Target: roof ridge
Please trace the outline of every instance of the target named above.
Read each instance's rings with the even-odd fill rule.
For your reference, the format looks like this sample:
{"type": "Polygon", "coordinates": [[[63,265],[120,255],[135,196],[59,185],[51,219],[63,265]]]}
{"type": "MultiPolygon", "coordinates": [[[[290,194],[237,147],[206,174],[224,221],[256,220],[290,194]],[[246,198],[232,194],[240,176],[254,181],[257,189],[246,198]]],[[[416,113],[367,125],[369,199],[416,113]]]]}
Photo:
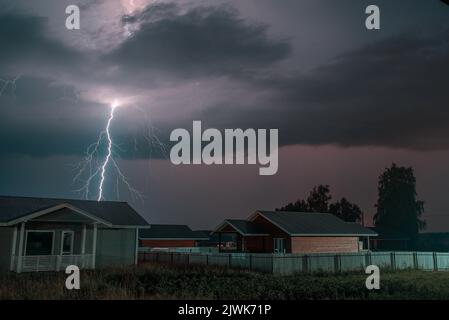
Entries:
{"type": "Polygon", "coordinates": [[[184,226],[189,227],[188,225],[184,224],[174,224],[164,223],[166,224],[162,223],[152,223],[149,225],[154,226],[184,226]]]}
{"type": "Polygon", "coordinates": [[[0,195],[0,198],[8,198],[12,199],[16,198],[23,199],[37,199],[48,200],[63,201],[61,202],[68,201],[76,201],[89,202],[108,203],[124,203],[128,204],[129,203],[125,201],[121,201],[109,200],[101,201],[85,199],[56,198],[50,197],[44,197],[26,196],[22,196],[4,195],[0,195]]]}
{"type": "Polygon", "coordinates": [[[266,213],[289,213],[312,214],[326,214],[333,215],[332,213],[328,212],[312,212],[294,211],[282,211],[264,210],[257,210],[257,212],[266,213]]]}

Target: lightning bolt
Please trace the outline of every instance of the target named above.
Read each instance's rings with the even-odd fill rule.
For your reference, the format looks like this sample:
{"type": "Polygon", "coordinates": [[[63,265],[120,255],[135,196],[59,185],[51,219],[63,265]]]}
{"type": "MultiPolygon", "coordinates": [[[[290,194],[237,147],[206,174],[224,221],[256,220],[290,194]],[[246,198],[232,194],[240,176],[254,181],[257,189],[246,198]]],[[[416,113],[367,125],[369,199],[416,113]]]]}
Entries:
{"type": "Polygon", "coordinates": [[[99,192],[97,201],[101,201],[103,197],[103,186],[105,179],[105,175],[106,169],[109,163],[110,159],[112,155],[112,146],[113,144],[110,132],[111,121],[112,122],[114,118],[114,112],[117,107],[117,103],[116,101],[111,105],[111,109],[105,132],[106,132],[108,146],[107,144],[107,155],[103,164],[101,167],[101,178],[99,186],[99,192]]]}
{"type": "MultiPolygon", "coordinates": [[[[110,110],[105,129],[101,131],[96,141],[87,147],[83,160],[75,166],[76,173],[73,179],[73,184],[77,184],[81,181],[81,186],[75,192],[82,194],[84,199],[91,199],[93,196],[92,186],[98,182],[98,190],[95,194],[95,198],[98,202],[104,200],[104,188],[106,180],[110,177],[108,170],[112,171],[116,176],[116,184],[115,191],[118,199],[120,196],[120,183],[124,186],[131,196],[133,200],[139,200],[143,202],[143,195],[136,189],[132,185],[126,177],[116,160],[117,156],[114,150],[122,150],[113,141],[111,130],[116,110],[119,106],[116,99],[110,106],[110,110]],[[107,148],[106,157],[102,156],[104,146],[107,148]],[[87,176],[87,180],[83,178],[87,176]]],[[[149,153],[154,148],[159,149],[165,158],[167,153],[166,146],[158,137],[156,133],[156,128],[150,125],[150,119],[146,110],[133,106],[144,115],[145,130],[143,133],[143,137],[149,146],[149,153]]],[[[21,74],[14,77],[5,78],[5,77],[0,78],[0,97],[11,89],[14,97],[17,83],[22,76],[21,74]]],[[[135,137],[134,153],[138,152],[137,141],[135,137]]]]}
{"type": "Polygon", "coordinates": [[[134,188],[123,173],[114,157],[114,149],[119,149],[118,145],[115,145],[112,138],[111,129],[115,114],[115,110],[118,108],[118,104],[115,100],[111,105],[109,115],[105,129],[101,131],[97,140],[97,141],[89,146],[86,151],[86,155],[82,162],[76,166],[77,173],[72,182],[82,181],[81,177],[87,173],[89,177],[84,182],[81,188],[76,191],[84,194],[84,199],[89,199],[91,195],[91,186],[94,182],[94,180],[99,179],[98,191],[96,197],[97,201],[101,201],[104,200],[104,186],[106,179],[108,169],[111,165],[117,177],[117,196],[119,193],[119,182],[122,182],[126,187],[134,199],[142,200],[143,198],[140,192],[134,188]],[[100,148],[105,144],[107,150],[106,155],[102,161],[100,161],[101,155],[100,148]]]}

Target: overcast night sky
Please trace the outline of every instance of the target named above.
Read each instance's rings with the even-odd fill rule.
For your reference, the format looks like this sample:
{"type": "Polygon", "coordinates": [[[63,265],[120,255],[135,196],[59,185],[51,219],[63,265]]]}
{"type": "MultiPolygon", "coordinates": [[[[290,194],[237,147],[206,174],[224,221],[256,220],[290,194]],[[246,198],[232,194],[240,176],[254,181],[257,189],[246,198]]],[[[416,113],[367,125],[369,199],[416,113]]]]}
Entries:
{"type": "MultiPolygon", "coordinates": [[[[150,223],[187,223],[193,228],[212,228],[226,218],[245,218],[257,209],[270,210],[306,196],[310,189],[317,184],[329,184],[334,199],[344,196],[356,203],[370,216],[375,212],[378,175],[392,163],[414,167],[419,198],[425,201],[425,215],[429,231],[449,231],[449,7],[438,0],[415,1],[247,0],[212,1],[86,0],[0,0],[0,195],[11,195],[66,198],[84,198],[78,190],[87,176],[74,181],[78,165],[104,128],[114,99],[120,102],[110,131],[117,146],[115,157],[128,181],[143,194],[143,200],[134,199],[112,173],[106,177],[105,199],[130,202],[150,223]],[[156,140],[168,145],[170,132],[177,128],[191,129],[193,120],[202,120],[204,128],[279,128],[279,172],[273,176],[258,176],[258,166],[174,166],[167,157],[169,150],[162,150],[156,140]],[[368,31],[365,27],[365,7],[375,3],[381,8],[381,31],[368,31]],[[65,29],[65,7],[75,3],[81,8],[81,30],[65,29]],[[15,86],[4,81],[16,79],[15,86]]],[[[97,181],[94,179],[89,198],[95,199],[97,181]]]]}

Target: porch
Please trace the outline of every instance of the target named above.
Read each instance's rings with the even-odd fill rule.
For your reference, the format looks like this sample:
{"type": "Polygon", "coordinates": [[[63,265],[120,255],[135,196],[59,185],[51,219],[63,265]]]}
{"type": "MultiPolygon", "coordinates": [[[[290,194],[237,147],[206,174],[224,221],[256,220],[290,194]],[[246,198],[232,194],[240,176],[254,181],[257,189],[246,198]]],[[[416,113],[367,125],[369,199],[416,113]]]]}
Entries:
{"type": "Polygon", "coordinates": [[[12,264],[12,270],[19,270],[20,267],[21,272],[29,272],[52,271],[58,271],[65,270],[66,267],[70,265],[75,265],[82,269],[94,269],[94,260],[92,254],[87,254],[81,255],[47,255],[25,256],[13,256],[11,264],[12,264]]]}
{"type": "Polygon", "coordinates": [[[45,214],[34,217],[28,220],[19,222],[13,226],[11,247],[10,270],[17,272],[58,271],[63,270],[70,265],[75,265],[82,269],[94,269],[96,265],[96,258],[98,231],[98,227],[106,223],[85,213],[80,211],[76,208],[64,205],[51,208],[45,214]]]}
{"type": "Polygon", "coordinates": [[[11,253],[10,270],[18,273],[23,272],[56,271],[64,270],[68,265],[75,265],[82,269],[94,269],[96,260],[97,224],[77,223],[72,222],[68,223],[54,222],[30,221],[26,223],[24,222],[14,228],[11,253]]]}
{"type": "Polygon", "coordinates": [[[276,241],[264,227],[249,221],[241,220],[235,220],[227,219],[212,232],[218,236],[218,242],[219,252],[238,253],[250,253],[283,252],[276,245],[276,241]],[[231,238],[232,240],[223,242],[223,238],[231,238]]]}

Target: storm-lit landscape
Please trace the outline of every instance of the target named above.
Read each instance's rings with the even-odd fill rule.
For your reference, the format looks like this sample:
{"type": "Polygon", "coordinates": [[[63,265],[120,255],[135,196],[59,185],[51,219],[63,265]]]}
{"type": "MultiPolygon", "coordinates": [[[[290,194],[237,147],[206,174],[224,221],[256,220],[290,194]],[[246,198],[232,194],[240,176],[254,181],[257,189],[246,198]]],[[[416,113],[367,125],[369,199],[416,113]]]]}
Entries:
{"type": "Polygon", "coordinates": [[[162,307],[167,316],[213,318],[245,315],[262,319],[290,308],[297,313],[298,300],[449,300],[449,112],[449,2],[439,0],[417,1],[244,0],[0,0],[0,300],[153,300],[144,308],[162,307]]]}

